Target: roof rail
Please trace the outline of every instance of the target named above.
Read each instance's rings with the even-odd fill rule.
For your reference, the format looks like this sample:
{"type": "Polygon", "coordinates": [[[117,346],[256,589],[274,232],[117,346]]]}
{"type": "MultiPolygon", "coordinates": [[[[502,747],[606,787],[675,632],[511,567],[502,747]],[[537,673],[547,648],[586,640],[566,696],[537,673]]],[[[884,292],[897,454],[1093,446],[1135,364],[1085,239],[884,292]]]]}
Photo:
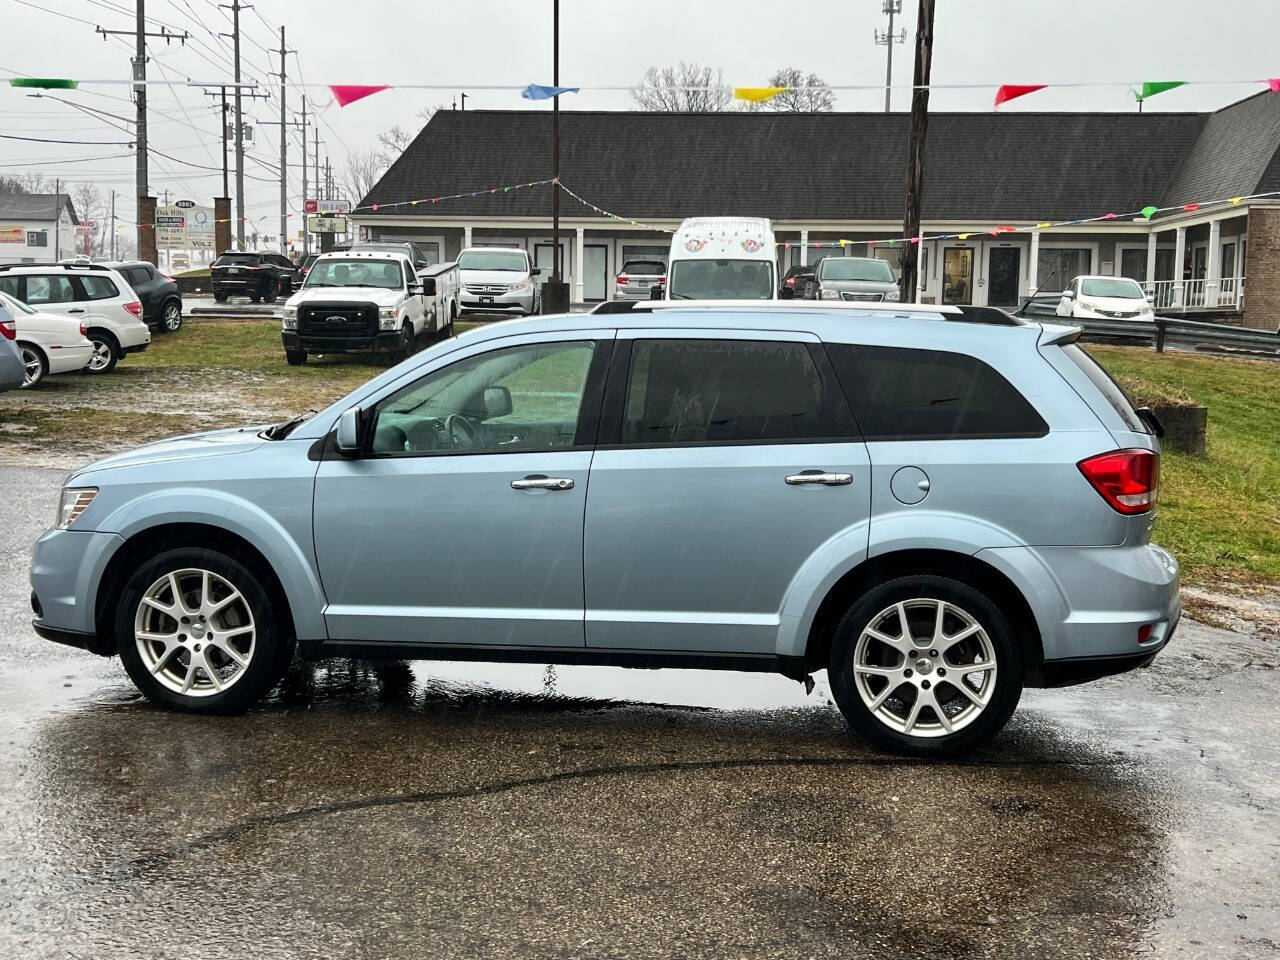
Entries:
{"type": "Polygon", "coordinates": [[[112,268],[103,264],[86,261],[81,262],[49,264],[39,263],[14,263],[0,264],[0,271],[5,271],[17,268],[55,269],[61,268],[65,270],[82,269],[108,271],[112,268]]]}
{"type": "Polygon", "coordinates": [[[893,302],[793,300],[753,300],[671,300],[607,301],[595,310],[607,313],[653,310],[701,309],[705,310],[734,309],[818,311],[881,312],[899,314],[941,314],[950,317],[962,317],[963,311],[958,306],[893,302]]]}

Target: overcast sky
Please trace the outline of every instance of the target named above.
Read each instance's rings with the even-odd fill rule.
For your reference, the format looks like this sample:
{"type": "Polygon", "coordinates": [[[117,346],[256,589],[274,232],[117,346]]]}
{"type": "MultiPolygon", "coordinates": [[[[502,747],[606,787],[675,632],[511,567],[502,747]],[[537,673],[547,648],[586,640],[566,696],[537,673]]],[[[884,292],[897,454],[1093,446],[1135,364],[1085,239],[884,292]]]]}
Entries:
{"type": "MultiPolygon", "coordinates": [[[[987,83],[983,89],[933,92],[932,110],[987,110],[1000,82],[1117,81],[1113,87],[1044,90],[1002,110],[1135,110],[1126,83],[1145,80],[1233,80],[1280,75],[1280,4],[1272,0],[938,0],[933,65],[934,83],[987,83]]],[[[466,84],[551,82],[551,0],[256,0],[254,11],[242,13],[246,78],[273,82],[266,71],[277,69],[278,26],[283,22],[300,59],[288,59],[290,79],[309,83],[456,83],[469,93],[467,109],[548,109],[507,91],[468,90],[466,84]]],[[[727,85],[760,85],[775,68],[792,65],[815,72],[832,84],[881,83],[886,49],[873,43],[873,29],[885,26],[881,0],[646,0],[641,4],[583,0],[561,0],[561,84],[633,84],[649,65],[691,60],[720,69],[727,85]]],[[[0,73],[127,79],[133,39],[102,40],[92,28],[133,29],[133,2],[123,0],[0,0],[0,23],[7,41],[0,50],[0,73]]],[[[150,174],[153,190],[206,202],[220,189],[220,149],[216,108],[198,89],[150,87],[152,146],[195,167],[157,158],[150,174]]],[[[214,0],[148,0],[147,15],[200,41],[184,47],[153,40],[150,78],[230,79],[230,41],[214,36],[231,28],[214,0]]],[[[321,105],[321,148],[339,169],[349,150],[368,149],[380,131],[397,124],[417,132],[419,107],[450,103],[454,91],[390,90],[340,110],[319,85],[305,91],[321,105]]],[[[133,164],[124,147],[0,141],[0,173],[19,172],[28,166],[71,181],[91,179],[118,192],[118,211],[130,211],[133,201],[133,164]]],[[[76,109],[0,87],[0,133],[53,139],[113,141],[126,136],[76,109]]],[[[1264,88],[1258,83],[1183,87],[1148,101],[1147,110],[1211,110],[1264,88]]],[[[247,209],[270,234],[278,221],[278,179],[271,169],[248,163],[247,209]]],[[[68,99],[132,118],[127,88],[87,85],[68,99]]],[[[561,99],[563,109],[627,109],[626,93],[585,92],[561,99]]],[[[895,47],[895,83],[910,84],[915,1],[905,0],[906,46],[895,47]]],[[[881,91],[839,93],[837,110],[882,110],[881,91]]],[[[251,153],[269,163],[278,163],[278,127],[261,126],[251,153]]],[[[279,120],[279,100],[246,103],[249,119],[279,120]]],[[[290,202],[297,206],[301,181],[291,168],[290,202]]],[[[908,109],[909,92],[895,91],[895,109],[908,109]]],[[[301,90],[289,90],[289,108],[297,109],[301,90]]],[[[547,174],[531,164],[530,179],[547,174]]],[[[289,163],[299,158],[295,139],[289,163]]]]}

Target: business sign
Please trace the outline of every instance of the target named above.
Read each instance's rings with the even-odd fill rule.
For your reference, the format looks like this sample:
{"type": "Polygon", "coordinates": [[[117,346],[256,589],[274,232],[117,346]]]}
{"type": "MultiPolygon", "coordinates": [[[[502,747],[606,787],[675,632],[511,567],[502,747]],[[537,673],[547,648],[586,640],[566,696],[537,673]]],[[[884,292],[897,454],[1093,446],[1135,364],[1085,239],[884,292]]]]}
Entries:
{"type": "Polygon", "coordinates": [[[0,224],[0,244],[7,243],[26,244],[26,231],[25,225],[0,224]]]}
{"type": "Polygon", "coordinates": [[[331,214],[344,215],[350,212],[350,202],[345,200],[325,199],[305,199],[304,204],[304,212],[311,214],[331,214]]]}
{"type": "Polygon", "coordinates": [[[335,216],[308,216],[307,221],[307,229],[314,233],[346,233],[348,229],[348,222],[345,217],[335,216]]]}
{"type": "Polygon", "coordinates": [[[196,206],[193,201],[178,201],[174,204],[157,206],[156,219],[156,244],[162,248],[197,249],[212,249],[214,244],[214,218],[212,208],[196,206]]]}

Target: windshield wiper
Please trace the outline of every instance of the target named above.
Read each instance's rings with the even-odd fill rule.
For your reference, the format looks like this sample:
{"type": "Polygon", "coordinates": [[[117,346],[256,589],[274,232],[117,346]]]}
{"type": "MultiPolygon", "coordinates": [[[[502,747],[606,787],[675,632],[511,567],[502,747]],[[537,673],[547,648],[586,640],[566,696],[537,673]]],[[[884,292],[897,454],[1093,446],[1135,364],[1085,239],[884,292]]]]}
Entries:
{"type": "Polygon", "coordinates": [[[262,434],[265,439],[273,441],[283,439],[299,425],[318,411],[311,409],[267,428],[262,434]]]}

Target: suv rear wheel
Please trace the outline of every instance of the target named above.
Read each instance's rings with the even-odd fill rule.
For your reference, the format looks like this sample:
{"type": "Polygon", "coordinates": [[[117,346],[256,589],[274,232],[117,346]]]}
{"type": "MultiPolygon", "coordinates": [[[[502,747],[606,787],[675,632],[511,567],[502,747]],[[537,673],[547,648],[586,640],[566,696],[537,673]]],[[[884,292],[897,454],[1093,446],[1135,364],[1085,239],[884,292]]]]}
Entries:
{"type": "Polygon", "coordinates": [[[91,329],[86,335],[93,347],[93,352],[87,365],[84,369],[91,374],[101,374],[111,372],[115,367],[120,355],[118,343],[113,335],[103,330],[91,329]]]}
{"type": "Polygon", "coordinates": [[[853,729],[880,749],[919,756],[946,757],[962,755],[991,739],[1005,724],[1018,703],[1023,686],[1023,656],[1006,617],[988,596],[964,582],[936,574],[900,577],[871,589],[854,603],[837,628],[830,655],[829,677],[836,702],[853,729]]]}
{"type": "Polygon", "coordinates": [[[275,303],[278,297],[280,283],[276,280],[268,280],[264,288],[263,299],[266,303],[275,303]]]}
{"type": "Polygon", "coordinates": [[[287,668],[293,650],[293,639],[282,631],[264,586],[248,568],[214,549],[181,548],[165,551],[140,567],[125,585],[116,614],[115,635],[122,662],[134,682],[151,701],[173,709],[204,713],[223,713],[243,710],[273,687],[287,668]]]}
{"type": "Polygon", "coordinates": [[[181,304],[178,300],[172,300],[165,303],[161,317],[160,330],[169,333],[175,332],[179,330],[183,322],[181,304]]]}

